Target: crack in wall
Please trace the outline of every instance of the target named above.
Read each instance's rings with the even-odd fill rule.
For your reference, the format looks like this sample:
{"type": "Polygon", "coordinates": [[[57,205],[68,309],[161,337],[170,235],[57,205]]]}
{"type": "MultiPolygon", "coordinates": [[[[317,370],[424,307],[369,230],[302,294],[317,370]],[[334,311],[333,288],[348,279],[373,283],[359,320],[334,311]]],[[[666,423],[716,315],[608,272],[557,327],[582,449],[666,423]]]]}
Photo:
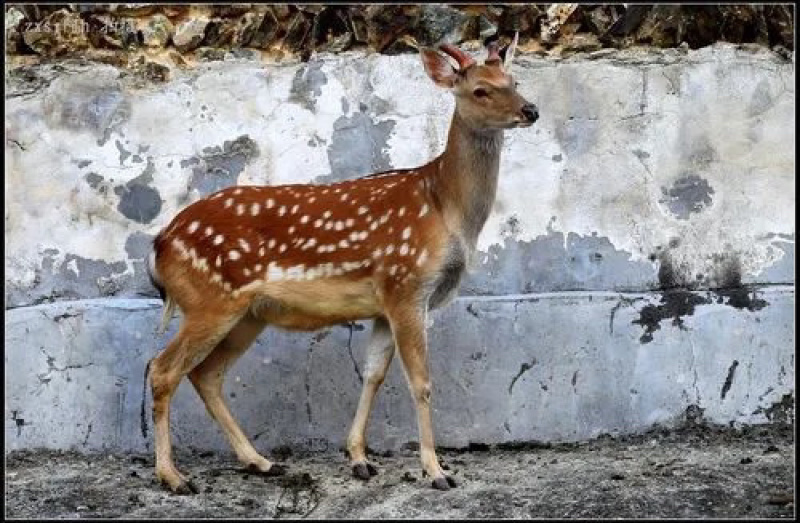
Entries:
{"type": "MultiPolygon", "coordinates": [[[[80,364],[66,365],[60,368],[55,365],[55,358],[50,355],[43,347],[40,347],[40,351],[45,355],[48,366],[47,371],[36,375],[41,384],[47,385],[52,379],[51,372],[64,372],[70,370],[86,368],[95,365],[91,362],[84,364],[80,364]]],[[[71,381],[71,380],[67,374],[67,381],[71,381]]]]}
{"type": "Polygon", "coordinates": [[[514,386],[517,381],[522,375],[533,367],[537,362],[537,361],[534,357],[530,363],[525,362],[520,365],[519,371],[513,378],[508,388],[509,395],[511,395],[514,386]]]}
{"type": "Polygon", "coordinates": [[[347,346],[349,355],[351,360],[353,364],[354,369],[358,378],[359,382],[363,385],[364,381],[363,376],[360,371],[357,363],[355,359],[352,350],[353,330],[363,330],[364,327],[359,325],[357,322],[349,322],[346,326],[348,327],[349,331],[347,346]],[[359,329],[357,327],[362,327],[359,329]]]}

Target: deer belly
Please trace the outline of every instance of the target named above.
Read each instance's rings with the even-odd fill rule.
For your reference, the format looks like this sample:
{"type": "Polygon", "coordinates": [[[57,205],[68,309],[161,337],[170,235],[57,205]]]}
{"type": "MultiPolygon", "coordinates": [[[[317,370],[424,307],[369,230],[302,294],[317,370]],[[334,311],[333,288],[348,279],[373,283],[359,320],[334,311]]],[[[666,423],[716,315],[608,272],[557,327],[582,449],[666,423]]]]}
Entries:
{"type": "Polygon", "coordinates": [[[365,279],[356,281],[332,278],[309,281],[296,281],[265,283],[260,287],[251,307],[251,313],[261,321],[288,329],[312,330],[349,321],[374,317],[380,315],[381,311],[371,280],[365,279]]]}

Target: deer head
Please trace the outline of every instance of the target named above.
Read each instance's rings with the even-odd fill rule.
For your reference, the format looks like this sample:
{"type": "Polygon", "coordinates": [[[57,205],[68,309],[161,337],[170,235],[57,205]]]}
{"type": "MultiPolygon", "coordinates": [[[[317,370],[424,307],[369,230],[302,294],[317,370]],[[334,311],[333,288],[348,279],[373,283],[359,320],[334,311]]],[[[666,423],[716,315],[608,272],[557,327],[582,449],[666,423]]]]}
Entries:
{"type": "Polygon", "coordinates": [[[457,61],[458,68],[454,67],[447,58],[437,51],[429,48],[422,48],[420,52],[426,72],[436,85],[448,89],[454,94],[456,102],[456,115],[468,126],[476,130],[489,129],[502,129],[531,126],[538,118],[538,108],[518,93],[510,69],[517,41],[517,36],[505,51],[505,61],[502,57],[496,41],[487,46],[488,55],[483,65],[479,65],[472,57],[459,49],[448,44],[439,45],[439,49],[457,61]]]}

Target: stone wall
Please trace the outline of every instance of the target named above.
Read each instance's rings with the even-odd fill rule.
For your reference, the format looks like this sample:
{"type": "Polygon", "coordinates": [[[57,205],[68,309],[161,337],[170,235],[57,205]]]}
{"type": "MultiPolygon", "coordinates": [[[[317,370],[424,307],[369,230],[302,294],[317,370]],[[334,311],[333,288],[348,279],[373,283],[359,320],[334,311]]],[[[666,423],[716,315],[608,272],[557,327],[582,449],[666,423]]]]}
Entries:
{"type": "Polygon", "coordinates": [[[417,5],[278,5],[232,4],[216,6],[121,4],[12,5],[6,5],[6,39],[10,55],[52,57],[81,57],[121,64],[130,63],[132,55],[156,56],[179,65],[194,59],[219,60],[226,51],[256,52],[280,59],[288,54],[306,60],[315,52],[339,52],[355,49],[391,54],[413,51],[418,46],[447,42],[461,45],[497,36],[505,41],[519,31],[523,50],[544,55],[562,55],[582,51],[635,46],[674,47],[684,45],[694,49],[720,42],[761,44],[784,53],[793,51],[794,12],[790,5],[628,5],[579,4],[453,5],[439,4],[417,5]]]}
{"type": "MultiPolygon", "coordinates": [[[[438,444],[457,446],[475,442],[584,439],[605,432],[630,432],[684,420],[687,412],[720,423],[760,423],[790,419],[794,393],[794,61],[764,46],[717,44],[699,49],[602,49],[568,56],[521,50],[512,67],[521,92],[540,107],[541,118],[533,128],[508,131],[503,152],[498,198],[480,240],[478,261],[454,305],[432,316],[431,349],[438,444]]],[[[164,338],[153,335],[161,308],[142,266],[152,237],[185,205],[221,187],[237,184],[326,183],[388,168],[420,165],[441,151],[454,104],[450,94],[431,85],[414,52],[390,56],[358,48],[266,63],[264,56],[229,49],[220,60],[197,60],[189,67],[160,63],[160,53],[125,66],[60,56],[29,60],[21,54],[6,75],[6,369],[6,450],[27,447],[144,449],[152,441],[139,430],[143,368],[177,329],[177,317],[164,338]]],[[[306,334],[268,330],[232,370],[225,391],[236,415],[259,447],[287,444],[317,448],[341,444],[358,399],[367,321],[306,334]]],[[[390,449],[416,438],[413,409],[396,361],[372,417],[370,446],[390,449]]],[[[228,448],[189,385],[183,383],[173,415],[176,443],[207,448],[228,448]]],[[[157,16],[144,8],[119,16],[157,16]]]]}

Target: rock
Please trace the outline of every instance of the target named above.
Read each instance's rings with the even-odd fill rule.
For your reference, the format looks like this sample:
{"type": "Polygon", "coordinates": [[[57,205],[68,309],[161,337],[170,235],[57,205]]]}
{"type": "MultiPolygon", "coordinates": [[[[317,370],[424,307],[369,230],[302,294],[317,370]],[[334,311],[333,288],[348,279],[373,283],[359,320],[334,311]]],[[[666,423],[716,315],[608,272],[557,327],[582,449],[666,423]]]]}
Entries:
{"type": "Polygon", "coordinates": [[[229,19],[215,19],[210,21],[206,27],[204,37],[201,45],[205,47],[224,47],[230,45],[233,39],[235,28],[235,22],[229,19]]]}
{"type": "Polygon", "coordinates": [[[269,9],[264,12],[260,23],[249,42],[250,47],[261,49],[268,49],[276,41],[281,30],[281,26],[273,10],[269,9]]]}
{"type": "Polygon", "coordinates": [[[120,50],[112,52],[96,50],[91,56],[96,61],[117,67],[122,68],[128,67],[130,62],[129,53],[120,50]]]}
{"type": "Polygon", "coordinates": [[[35,24],[25,31],[23,35],[24,43],[39,55],[50,57],[62,56],[82,51],[89,47],[89,42],[83,21],[78,14],[62,8],[48,16],[42,24],[35,24]]]}
{"type": "Polygon", "coordinates": [[[318,47],[318,51],[323,52],[338,53],[343,52],[350,48],[354,41],[353,34],[349,32],[338,36],[328,37],[328,41],[318,47]]]}
{"type": "Polygon", "coordinates": [[[618,16],[612,25],[607,30],[608,34],[615,36],[626,36],[632,34],[640,25],[646,17],[652,6],[642,5],[632,5],[623,10],[622,14],[618,16]]]}
{"type": "Polygon", "coordinates": [[[266,13],[254,13],[250,12],[245,14],[237,20],[235,25],[234,25],[230,43],[235,47],[244,47],[248,46],[253,38],[256,34],[264,19],[266,13]]]}
{"type": "Polygon", "coordinates": [[[297,10],[285,4],[274,4],[270,6],[272,10],[278,20],[283,21],[288,20],[297,10]]]}
{"type": "Polygon", "coordinates": [[[692,49],[696,49],[710,45],[719,40],[721,24],[720,23],[720,8],[723,6],[715,5],[686,5],[681,7],[682,40],[686,41],[692,49]]]}
{"type": "Polygon", "coordinates": [[[174,26],[167,16],[161,14],[157,14],[146,21],[140,29],[143,45],[147,47],[153,48],[166,47],[175,30],[174,26]]]}
{"type": "Polygon", "coordinates": [[[298,52],[303,50],[304,45],[309,39],[311,27],[311,22],[303,12],[296,12],[285,27],[286,34],[283,40],[283,44],[289,51],[298,52]]]}
{"type": "Polygon", "coordinates": [[[151,61],[147,61],[144,65],[143,73],[145,78],[151,81],[160,83],[168,81],[170,77],[170,70],[167,66],[151,61]]]}
{"type": "Polygon", "coordinates": [[[225,50],[213,47],[200,47],[195,51],[195,55],[199,61],[220,61],[224,60],[225,54],[225,50]]]}
{"type": "Polygon", "coordinates": [[[175,32],[173,36],[173,42],[177,50],[184,52],[190,51],[195,49],[200,45],[204,38],[206,29],[209,23],[209,19],[205,17],[200,17],[187,20],[179,24],[175,28],[175,32]]]}
{"type": "Polygon", "coordinates": [[[317,15],[324,11],[327,7],[323,4],[301,4],[296,7],[301,11],[315,15],[317,15]]]}
{"type": "MultiPolygon", "coordinates": [[[[499,32],[513,36],[516,31],[520,32],[521,36],[532,34],[536,34],[542,20],[546,17],[546,13],[539,7],[530,4],[526,5],[522,4],[505,6],[504,10],[498,21],[499,32]]],[[[563,6],[574,6],[577,4],[553,4],[563,6]]]]}
{"type": "MultiPolygon", "coordinates": [[[[583,20],[587,28],[593,33],[598,36],[606,34],[610,29],[614,23],[622,17],[620,6],[614,5],[598,5],[591,8],[582,7],[583,13],[583,20]]],[[[632,8],[638,6],[630,6],[632,8]]]]}
{"type": "Polygon", "coordinates": [[[417,25],[413,35],[420,45],[431,46],[444,42],[455,44],[471,39],[477,38],[479,33],[478,28],[477,18],[465,14],[454,8],[432,4],[421,6],[417,25]]]}
{"type": "Polygon", "coordinates": [[[794,50],[794,21],[792,9],[787,5],[765,5],[763,14],[767,28],[769,37],[770,45],[775,46],[782,46],[792,51],[794,50]]]}
{"type": "Polygon", "coordinates": [[[341,6],[330,6],[321,11],[314,19],[312,24],[311,35],[314,47],[320,50],[331,50],[331,45],[327,45],[336,41],[335,47],[343,50],[347,48],[352,40],[352,36],[347,17],[347,13],[341,6]]]}
{"type": "Polygon", "coordinates": [[[214,6],[214,13],[216,16],[228,18],[238,17],[244,15],[252,10],[252,4],[228,4],[230,5],[214,6]]]}
{"type": "Polygon", "coordinates": [[[365,11],[367,26],[367,44],[376,51],[382,52],[402,34],[415,34],[418,20],[422,6],[418,5],[368,5],[365,11]]]}
{"type": "Polygon", "coordinates": [[[156,12],[160,7],[156,4],[118,4],[110,6],[112,11],[119,15],[140,17],[150,15],[156,12]]]}
{"type": "Polygon", "coordinates": [[[22,33],[20,29],[26,25],[27,21],[23,12],[15,7],[10,7],[6,12],[5,26],[6,44],[6,54],[23,54],[25,45],[22,33]]]}
{"type": "Polygon", "coordinates": [[[489,19],[482,15],[478,19],[478,24],[479,36],[482,41],[496,34],[498,29],[497,25],[493,24],[489,19]]]}
{"type": "Polygon", "coordinates": [[[573,18],[577,10],[578,4],[553,4],[547,9],[546,16],[541,22],[541,41],[547,43],[553,43],[561,37],[566,37],[578,30],[573,18]]]}
{"type": "Polygon", "coordinates": [[[349,7],[348,10],[347,15],[355,42],[364,43],[368,43],[368,32],[366,19],[363,10],[359,7],[349,7]]]}
{"type": "Polygon", "coordinates": [[[105,14],[95,14],[87,17],[86,22],[88,26],[87,34],[90,42],[95,48],[118,49],[131,49],[137,47],[139,42],[135,20],[128,18],[121,18],[105,14]]]}
{"type": "Polygon", "coordinates": [[[681,16],[680,10],[682,6],[676,5],[656,5],[649,10],[634,34],[634,41],[641,44],[648,44],[663,48],[668,47],[673,47],[681,42],[679,32],[679,28],[681,16]]]}
{"type": "Polygon", "coordinates": [[[260,54],[257,50],[244,48],[233,48],[225,55],[225,59],[248,60],[260,60],[260,54]]]}
{"type": "Polygon", "coordinates": [[[568,41],[564,43],[563,52],[592,52],[601,49],[603,46],[598,36],[591,33],[579,33],[572,36],[568,41]]]}
{"type": "Polygon", "coordinates": [[[187,4],[167,4],[165,5],[161,5],[161,10],[164,15],[170,18],[174,18],[181,17],[187,14],[190,10],[190,6],[187,4]]]}
{"type": "Polygon", "coordinates": [[[173,63],[180,68],[184,68],[188,65],[186,61],[180,53],[174,50],[169,50],[168,56],[173,63]]]}
{"type": "Polygon", "coordinates": [[[390,45],[383,50],[383,53],[389,55],[396,55],[418,52],[419,45],[413,37],[408,35],[402,35],[391,43],[390,45]]]}

